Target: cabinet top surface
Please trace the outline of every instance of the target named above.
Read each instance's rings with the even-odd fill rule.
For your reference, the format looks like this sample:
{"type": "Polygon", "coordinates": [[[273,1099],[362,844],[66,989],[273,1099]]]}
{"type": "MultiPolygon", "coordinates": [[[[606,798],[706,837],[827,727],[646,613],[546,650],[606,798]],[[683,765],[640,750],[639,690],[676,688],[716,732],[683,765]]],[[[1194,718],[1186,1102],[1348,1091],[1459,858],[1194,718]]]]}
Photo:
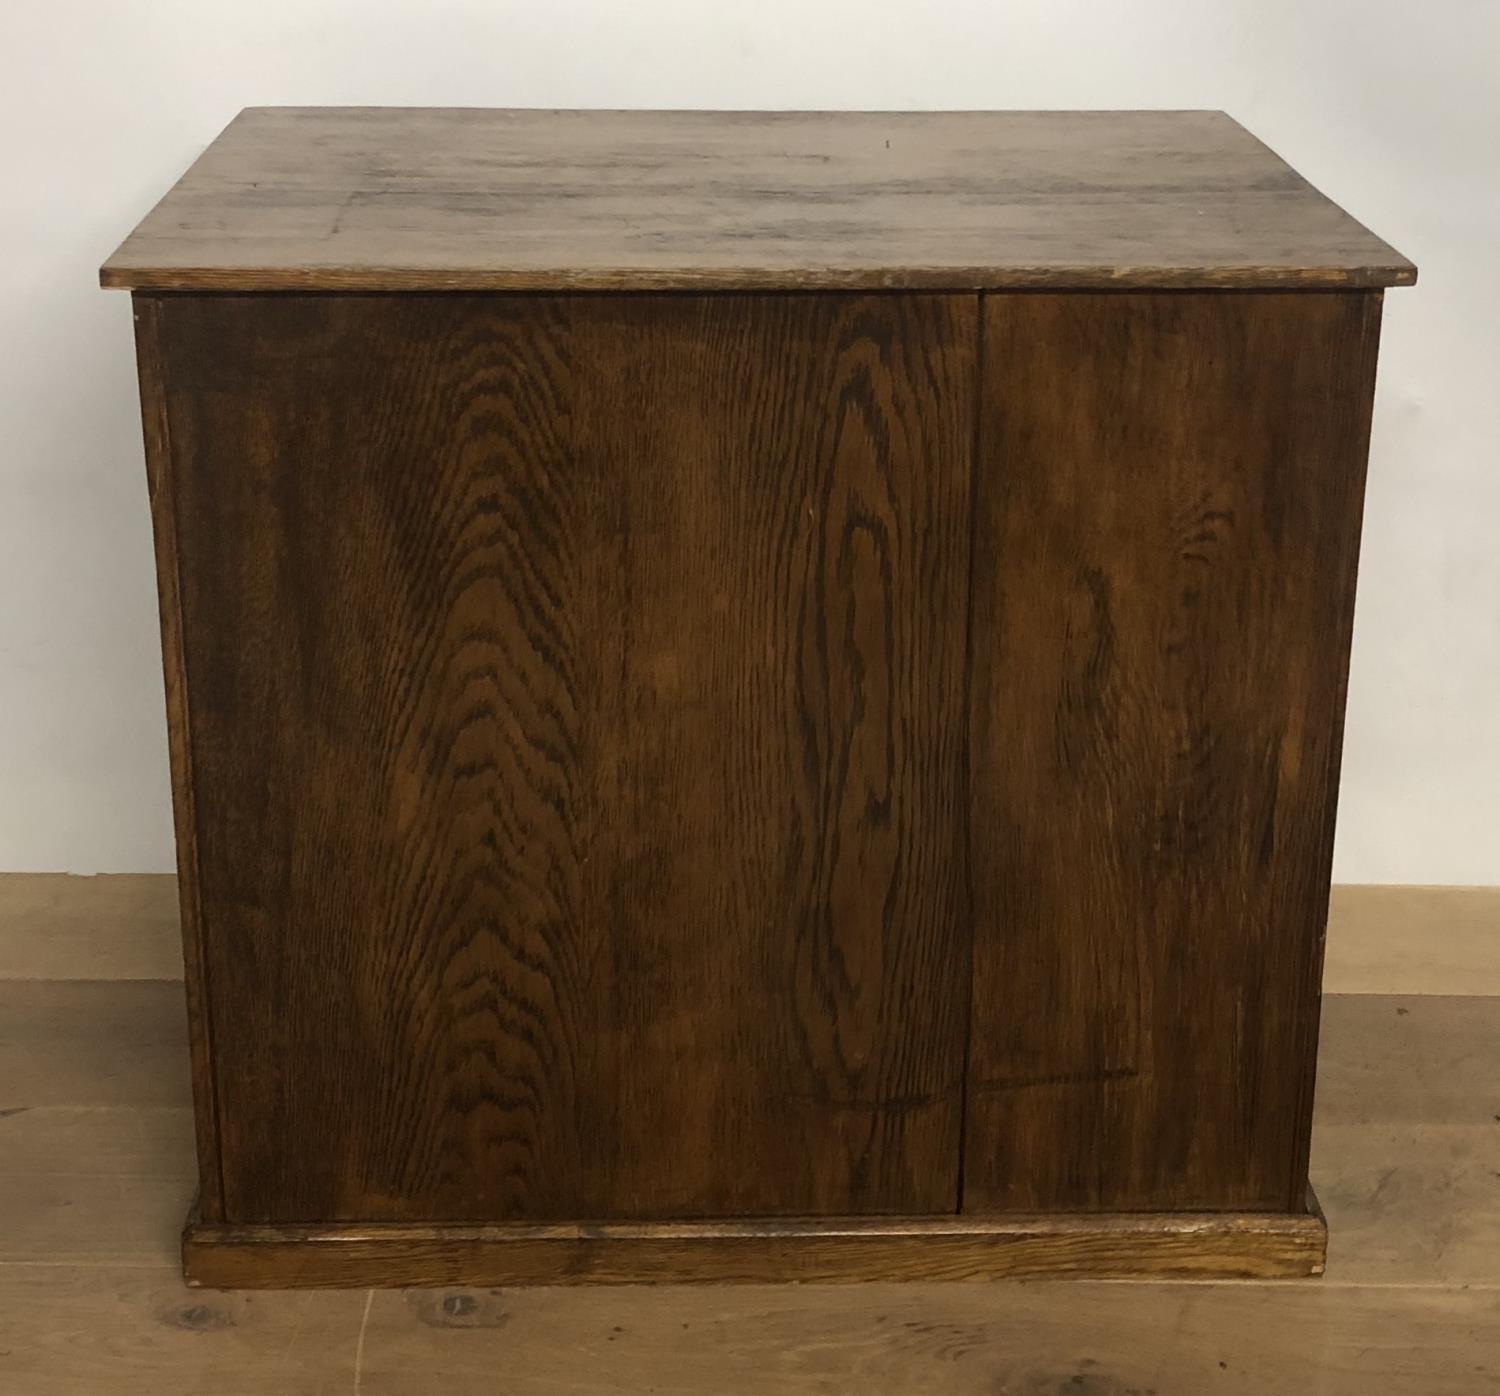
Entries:
{"type": "Polygon", "coordinates": [[[1225,113],[1204,111],[871,113],[647,112],[387,108],[248,108],[235,119],[102,267],[102,285],[147,290],[646,290],[1373,287],[1412,283],[1414,266],[1334,204],[1225,113]]]}

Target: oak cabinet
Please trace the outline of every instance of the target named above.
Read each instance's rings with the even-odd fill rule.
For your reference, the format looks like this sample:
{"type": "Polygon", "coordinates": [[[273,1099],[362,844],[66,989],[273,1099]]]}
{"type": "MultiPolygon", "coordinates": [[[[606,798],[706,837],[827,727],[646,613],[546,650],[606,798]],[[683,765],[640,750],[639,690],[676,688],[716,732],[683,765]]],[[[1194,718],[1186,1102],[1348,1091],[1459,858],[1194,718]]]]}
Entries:
{"type": "Polygon", "coordinates": [[[158,555],[202,1182],[185,1245],[189,1277],[215,1284],[1120,1273],[1305,1273],[1320,1267],[1324,1229],[1307,1192],[1308,1138],[1344,692],[1382,289],[1415,272],[1219,113],[870,115],[439,112],[322,109],[244,112],[104,268],[105,284],[132,288],[158,555]]]}

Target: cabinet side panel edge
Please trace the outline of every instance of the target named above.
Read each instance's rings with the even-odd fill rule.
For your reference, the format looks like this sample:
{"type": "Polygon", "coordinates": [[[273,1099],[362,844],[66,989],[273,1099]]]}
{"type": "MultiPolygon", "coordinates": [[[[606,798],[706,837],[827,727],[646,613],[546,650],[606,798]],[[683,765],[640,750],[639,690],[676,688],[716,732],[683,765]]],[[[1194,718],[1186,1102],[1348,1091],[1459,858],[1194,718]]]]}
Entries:
{"type": "MultiPolygon", "coordinates": [[[[1338,617],[1339,628],[1333,642],[1338,668],[1335,715],[1329,740],[1325,815],[1323,879],[1331,891],[1333,853],[1340,786],[1355,603],[1384,290],[1349,292],[1361,302],[1357,343],[1350,347],[1351,391],[1358,396],[1359,439],[1351,443],[1350,456],[1357,474],[1350,484],[1349,516],[1352,528],[1338,597],[1333,598],[1330,612],[1338,617]]],[[[1302,1063],[1291,1173],[1288,1183],[1290,1204],[1294,1209],[1301,1200],[1316,1216],[1322,1213],[1308,1183],[1328,911],[1326,896],[1320,932],[1310,943],[1301,1000],[1310,1007],[1302,1019],[1298,1059],[1302,1063]]]]}
{"type": "Polygon", "coordinates": [[[205,960],[198,870],[197,827],[191,752],[189,700],[181,604],[170,427],[167,400],[162,298],[137,293],[132,297],[145,456],[156,566],[184,965],[199,1182],[199,1213],[206,1222],[224,1220],[217,1100],[213,1063],[208,972],[205,960]]]}

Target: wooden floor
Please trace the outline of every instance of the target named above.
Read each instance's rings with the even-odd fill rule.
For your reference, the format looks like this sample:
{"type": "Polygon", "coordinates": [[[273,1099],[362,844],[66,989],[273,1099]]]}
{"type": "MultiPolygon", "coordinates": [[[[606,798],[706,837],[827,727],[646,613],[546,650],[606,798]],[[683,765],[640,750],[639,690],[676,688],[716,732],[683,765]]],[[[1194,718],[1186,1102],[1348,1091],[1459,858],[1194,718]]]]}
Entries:
{"type": "Polygon", "coordinates": [[[1245,1393],[1458,1394],[1500,1391],[1500,890],[1339,889],[1332,918],[1313,1176],[1332,1229],[1327,1277],[1309,1282],[1192,1284],[1127,1282],[294,1293],[187,1291],[177,1276],[176,1235],[193,1186],[186,1055],[171,879],[70,879],[0,875],[0,1392],[5,1396],[362,1393],[385,1396],[600,1393],[823,1393],[1022,1396],[1230,1396],[1245,1393]]]}

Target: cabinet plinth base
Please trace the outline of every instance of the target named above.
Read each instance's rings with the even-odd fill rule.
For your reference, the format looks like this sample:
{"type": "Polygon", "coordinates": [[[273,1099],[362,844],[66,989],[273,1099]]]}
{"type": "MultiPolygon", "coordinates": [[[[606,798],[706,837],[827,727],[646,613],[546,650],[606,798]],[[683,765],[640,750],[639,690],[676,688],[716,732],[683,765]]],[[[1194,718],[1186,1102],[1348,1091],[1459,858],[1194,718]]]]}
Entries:
{"type": "Polygon", "coordinates": [[[979,1217],[766,1219],[626,1224],[475,1225],[398,1223],[234,1226],[189,1219],[182,1242],[187,1282],[216,1289],[449,1285],[482,1286],[594,1283],[775,1282],[836,1282],[1070,1277],[1287,1278],[1321,1274],[1326,1252],[1326,1225],[1314,1202],[1306,1213],[1179,1213],[1012,1215],[979,1217]]]}

